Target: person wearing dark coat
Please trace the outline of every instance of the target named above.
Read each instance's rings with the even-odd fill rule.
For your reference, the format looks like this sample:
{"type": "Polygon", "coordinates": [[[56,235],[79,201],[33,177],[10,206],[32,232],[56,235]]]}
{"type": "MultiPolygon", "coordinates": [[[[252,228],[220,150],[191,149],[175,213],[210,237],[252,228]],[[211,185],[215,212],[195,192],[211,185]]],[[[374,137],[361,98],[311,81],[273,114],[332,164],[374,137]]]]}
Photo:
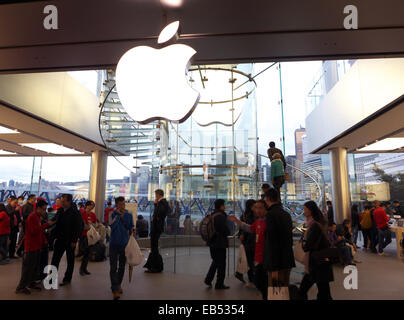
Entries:
{"type": "Polygon", "coordinates": [[[53,220],[56,220],[54,252],[53,253],[51,265],[53,265],[57,268],[59,268],[59,262],[66,251],[67,267],[63,280],[63,281],[60,285],[62,286],[70,284],[74,270],[75,256],[74,252],[76,247],[77,242],[84,228],[82,217],[75,204],[73,203],[71,194],[64,194],[62,197],[62,207],[58,209],[57,213],[53,220]]]}
{"type": "Polygon", "coordinates": [[[230,236],[230,231],[227,224],[227,216],[225,212],[225,201],[222,199],[217,199],[214,204],[215,208],[213,215],[213,222],[215,233],[213,237],[207,243],[210,249],[210,253],[212,260],[212,262],[204,282],[210,287],[217,271],[217,275],[215,289],[229,289],[230,287],[224,284],[226,264],[226,250],[229,246],[228,239],[229,234],[230,236]]]}
{"type": "Polygon", "coordinates": [[[275,147],[275,142],[271,141],[269,144],[269,149],[267,150],[267,154],[270,161],[272,162],[273,158],[273,156],[275,153],[279,153],[281,156],[281,162],[282,160],[284,167],[285,172],[287,164],[284,156],[282,151],[279,149],[275,147]]]}
{"type": "Polygon", "coordinates": [[[351,223],[353,238],[353,242],[356,246],[357,245],[357,241],[360,228],[359,216],[359,212],[358,205],[356,204],[354,204],[351,209],[351,223]]]}
{"type": "MultiPolygon", "coordinates": [[[[239,236],[242,243],[245,249],[246,256],[249,269],[247,273],[248,279],[250,283],[254,283],[254,262],[255,246],[256,238],[255,234],[254,234],[240,230],[239,236]]],[[[255,204],[255,200],[251,199],[246,201],[246,209],[239,220],[249,225],[252,225],[256,219],[252,208],[255,204]]],[[[236,271],[235,277],[241,281],[245,282],[242,274],[237,272],[236,271]]]]}
{"type": "Polygon", "coordinates": [[[166,217],[171,213],[171,209],[167,201],[164,197],[164,191],[158,188],[155,192],[156,199],[155,200],[154,212],[152,217],[151,226],[150,236],[151,250],[147,261],[144,266],[147,270],[144,271],[147,273],[159,273],[163,271],[163,262],[158,250],[159,239],[161,235],[164,231],[166,217]]]}
{"type": "Polygon", "coordinates": [[[268,280],[269,287],[275,279],[280,286],[289,286],[290,270],[296,266],[293,251],[293,233],[292,235],[293,226],[291,216],[284,210],[280,201],[279,194],[275,189],[271,188],[266,193],[264,199],[268,207],[266,218],[266,225],[265,242],[263,256],[263,264],[264,270],[268,271],[271,274],[268,280]]]}
{"type": "Polygon", "coordinates": [[[309,254],[308,265],[309,272],[304,275],[299,290],[300,296],[305,300],[307,300],[307,294],[310,288],[316,283],[318,289],[317,300],[332,300],[329,283],[334,280],[332,266],[331,262],[326,260],[320,261],[314,258],[313,253],[325,249],[330,248],[331,245],[327,235],[327,223],[317,205],[314,201],[307,201],[304,206],[304,210],[308,223],[307,222],[308,228],[305,234],[303,245],[303,250],[309,254]]]}
{"type": "Polygon", "coordinates": [[[327,206],[327,212],[328,224],[335,223],[334,218],[333,208],[331,200],[326,202],[327,206]]]}

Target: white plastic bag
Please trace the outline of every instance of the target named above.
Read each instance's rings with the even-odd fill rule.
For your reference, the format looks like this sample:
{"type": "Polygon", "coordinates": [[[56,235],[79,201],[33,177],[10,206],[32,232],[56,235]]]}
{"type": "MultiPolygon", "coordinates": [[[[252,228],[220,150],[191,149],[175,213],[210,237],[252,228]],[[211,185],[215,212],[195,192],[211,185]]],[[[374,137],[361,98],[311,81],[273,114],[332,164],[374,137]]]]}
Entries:
{"type": "Polygon", "coordinates": [[[248,269],[248,266],[247,259],[244,247],[242,243],[239,248],[238,254],[237,267],[237,272],[243,274],[247,273],[248,269]]]}
{"type": "Polygon", "coordinates": [[[125,249],[125,254],[127,262],[130,266],[136,266],[141,264],[143,260],[144,256],[141,251],[139,246],[137,242],[133,236],[130,236],[129,242],[128,243],[125,249]]]}
{"type": "Polygon", "coordinates": [[[305,260],[305,256],[306,254],[303,249],[303,246],[301,241],[296,241],[294,247],[294,256],[295,260],[301,263],[302,264],[304,264],[305,260]]]}
{"type": "Polygon", "coordinates": [[[96,230],[91,224],[90,227],[90,228],[87,233],[88,245],[90,246],[96,244],[100,239],[101,238],[99,234],[96,230]]]}

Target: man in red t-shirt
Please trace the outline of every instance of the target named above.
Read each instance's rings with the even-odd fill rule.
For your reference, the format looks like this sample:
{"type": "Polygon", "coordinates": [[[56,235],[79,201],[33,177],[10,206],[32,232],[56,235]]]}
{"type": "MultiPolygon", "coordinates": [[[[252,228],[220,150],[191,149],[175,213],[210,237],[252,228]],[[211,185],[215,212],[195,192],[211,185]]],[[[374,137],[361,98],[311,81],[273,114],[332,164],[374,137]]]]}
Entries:
{"type": "Polygon", "coordinates": [[[376,208],[373,212],[373,217],[377,228],[379,240],[379,246],[378,251],[379,255],[387,255],[383,250],[386,246],[392,242],[391,237],[391,232],[389,229],[388,222],[390,219],[385,210],[386,208],[386,204],[382,203],[380,207],[378,202],[374,202],[377,203],[376,208]]]}
{"type": "Polygon", "coordinates": [[[111,201],[108,201],[107,206],[105,209],[104,214],[104,224],[108,224],[109,218],[109,214],[113,212],[114,210],[114,208],[112,208],[112,204],[111,201]]]}
{"type": "Polygon", "coordinates": [[[234,216],[229,216],[228,219],[238,224],[241,229],[246,232],[255,233],[256,237],[255,250],[254,262],[256,270],[255,271],[255,277],[254,282],[257,288],[261,291],[263,299],[267,301],[267,282],[268,284],[267,274],[263,267],[263,254],[265,242],[266,222],[266,216],[267,212],[265,202],[264,200],[258,200],[252,208],[254,212],[258,218],[253,224],[249,225],[244,223],[239,220],[234,216]]]}
{"type": "Polygon", "coordinates": [[[25,254],[23,260],[21,278],[16,290],[17,293],[31,294],[30,288],[39,291],[42,289],[34,284],[37,277],[37,273],[40,263],[40,255],[45,239],[44,230],[55,223],[55,220],[41,225],[41,217],[46,214],[46,210],[48,203],[44,200],[41,199],[37,202],[35,211],[33,212],[27,217],[25,226],[24,247],[25,254]]]}
{"type": "Polygon", "coordinates": [[[55,203],[52,207],[54,211],[57,211],[60,207],[61,209],[61,198],[59,197],[57,197],[55,203]]]}

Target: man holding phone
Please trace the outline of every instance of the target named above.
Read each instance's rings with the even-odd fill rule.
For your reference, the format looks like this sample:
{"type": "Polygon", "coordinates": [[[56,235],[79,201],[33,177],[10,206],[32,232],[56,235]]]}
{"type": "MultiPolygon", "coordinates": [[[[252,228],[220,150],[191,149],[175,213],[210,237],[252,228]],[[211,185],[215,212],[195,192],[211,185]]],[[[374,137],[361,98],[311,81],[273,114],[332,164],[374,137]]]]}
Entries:
{"type": "Polygon", "coordinates": [[[124,197],[119,197],[115,199],[116,208],[109,216],[109,224],[111,228],[109,258],[110,256],[110,272],[111,288],[114,300],[118,300],[123,292],[121,285],[124,276],[126,260],[125,249],[129,241],[130,234],[135,233],[132,214],[129,213],[125,208],[125,201],[124,197]]]}

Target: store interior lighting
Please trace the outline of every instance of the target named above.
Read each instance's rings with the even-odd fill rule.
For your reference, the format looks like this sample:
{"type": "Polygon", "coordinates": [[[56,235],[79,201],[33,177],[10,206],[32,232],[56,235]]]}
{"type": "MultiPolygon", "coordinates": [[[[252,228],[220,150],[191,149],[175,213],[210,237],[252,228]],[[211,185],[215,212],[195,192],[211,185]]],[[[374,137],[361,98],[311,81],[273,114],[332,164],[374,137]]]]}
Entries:
{"type": "Polygon", "coordinates": [[[359,149],[358,151],[391,151],[402,148],[404,147],[404,137],[396,137],[394,138],[387,138],[376,142],[359,149]]]}
{"type": "Polygon", "coordinates": [[[52,143],[21,143],[22,146],[38,150],[52,154],[74,155],[78,154],[82,154],[84,153],[70,148],[69,148],[59,145],[52,143]]]}
{"type": "Polygon", "coordinates": [[[0,134],[11,134],[20,133],[16,130],[13,130],[2,126],[0,126],[0,134]]]}
{"type": "Polygon", "coordinates": [[[16,155],[16,153],[11,152],[3,150],[0,149],[0,155],[16,155]]]}

